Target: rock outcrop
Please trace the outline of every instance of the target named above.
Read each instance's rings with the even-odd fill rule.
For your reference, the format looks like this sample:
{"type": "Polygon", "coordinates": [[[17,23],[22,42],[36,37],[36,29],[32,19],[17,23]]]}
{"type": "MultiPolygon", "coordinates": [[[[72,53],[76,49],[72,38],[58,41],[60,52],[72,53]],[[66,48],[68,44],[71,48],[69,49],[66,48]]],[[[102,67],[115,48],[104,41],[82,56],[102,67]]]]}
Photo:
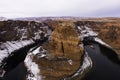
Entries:
{"type": "MultiPolygon", "coordinates": [[[[22,61],[23,61],[26,56],[28,51],[29,51],[29,49],[33,47],[39,42],[39,43],[43,41],[45,41],[43,40],[48,38],[46,38],[48,35],[48,26],[45,26],[40,23],[32,21],[18,21],[9,20],[5,21],[0,21],[0,76],[2,72],[3,73],[6,73],[4,72],[12,69],[16,66],[22,61]],[[16,55],[18,55],[20,56],[16,58],[16,55]],[[13,59],[13,61],[11,60],[9,59],[13,59]],[[17,60],[18,59],[20,60],[17,60]],[[9,67],[10,66],[12,67],[9,67]],[[4,70],[6,71],[3,71],[4,70]]],[[[2,75],[3,77],[3,74],[2,75]]]]}
{"type": "Polygon", "coordinates": [[[72,75],[81,65],[82,60],[82,56],[84,52],[84,51],[83,47],[78,46],[81,44],[82,44],[80,38],[79,40],[78,35],[75,29],[74,28],[74,24],[71,22],[63,22],[59,23],[57,27],[54,30],[51,35],[50,40],[49,42],[44,44],[43,47],[49,52],[49,56],[46,58],[40,58],[36,56],[34,56],[33,60],[39,65],[40,71],[40,75],[42,75],[42,80],[59,80],[65,77],[72,75]]]}
{"type": "Polygon", "coordinates": [[[119,37],[120,33],[120,21],[116,19],[113,20],[111,19],[104,20],[104,18],[99,21],[99,18],[98,20],[90,21],[85,20],[87,21],[79,21],[75,23],[77,26],[88,26],[89,27],[96,32],[100,33],[99,34],[98,37],[108,44],[115,50],[117,50],[115,51],[119,54],[117,55],[120,56],[120,35],[119,37]]]}
{"type": "Polygon", "coordinates": [[[39,23],[32,21],[15,21],[9,20],[7,21],[0,21],[0,42],[10,41],[23,40],[27,40],[32,39],[36,40],[41,38],[41,37],[45,35],[45,33],[47,33],[46,27],[43,27],[45,26],[41,24],[43,23],[39,23]]]}

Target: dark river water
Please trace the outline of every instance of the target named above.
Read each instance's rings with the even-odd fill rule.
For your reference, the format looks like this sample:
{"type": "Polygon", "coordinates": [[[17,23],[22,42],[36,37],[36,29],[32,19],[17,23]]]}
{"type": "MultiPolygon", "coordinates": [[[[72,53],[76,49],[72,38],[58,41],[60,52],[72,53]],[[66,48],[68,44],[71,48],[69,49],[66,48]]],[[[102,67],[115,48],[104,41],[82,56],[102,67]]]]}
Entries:
{"type": "Polygon", "coordinates": [[[19,65],[10,71],[6,73],[2,80],[25,80],[26,76],[26,71],[27,73],[26,68],[24,65],[24,62],[21,62],[19,65]]]}
{"type": "MultiPolygon", "coordinates": [[[[86,45],[85,48],[91,58],[93,62],[93,66],[89,73],[85,76],[83,80],[120,80],[120,65],[111,60],[110,61],[110,57],[109,59],[106,55],[105,56],[106,52],[110,52],[106,54],[111,54],[112,51],[111,52],[109,51],[104,50],[106,49],[101,49],[99,44],[91,44],[93,45],[91,48],[91,45],[86,45]]],[[[111,56],[113,55],[109,55],[111,56]]]]}

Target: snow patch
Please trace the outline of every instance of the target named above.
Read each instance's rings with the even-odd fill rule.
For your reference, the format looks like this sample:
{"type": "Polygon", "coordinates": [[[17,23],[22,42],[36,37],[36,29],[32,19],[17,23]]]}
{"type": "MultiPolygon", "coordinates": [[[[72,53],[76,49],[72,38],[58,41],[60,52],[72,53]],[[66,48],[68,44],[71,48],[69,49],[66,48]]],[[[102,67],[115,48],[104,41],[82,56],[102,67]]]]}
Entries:
{"type": "Polygon", "coordinates": [[[113,48],[107,44],[100,39],[96,37],[96,38],[93,39],[97,42],[110,48],[113,48]]]}
{"type": "Polygon", "coordinates": [[[34,33],[35,37],[32,38],[36,40],[37,40],[41,38],[41,33],[45,33],[43,31],[39,30],[37,30],[39,31],[34,33]]]}
{"type": "Polygon", "coordinates": [[[79,75],[82,76],[86,69],[89,69],[87,68],[92,67],[92,61],[90,57],[89,58],[87,51],[86,53],[85,51],[84,58],[83,62],[81,66],[72,76],[71,76],[63,79],[66,80],[70,80],[74,78],[79,75]]]}
{"type": "Polygon", "coordinates": [[[46,50],[41,46],[39,47],[33,51],[31,52],[35,55],[37,55],[37,57],[42,58],[42,57],[46,57],[46,59],[49,55],[48,51],[46,50]]]}
{"type": "Polygon", "coordinates": [[[34,55],[38,54],[41,47],[39,47],[32,52],[34,55]]]}
{"type": "Polygon", "coordinates": [[[77,45],[81,48],[84,48],[84,45],[82,44],[77,45]]]}
{"type": "Polygon", "coordinates": [[[4,43],[1,43],[0,46],[0,63],[1,63],[3,59],[7,57],[13,52],[16,50],[17,50],[23,47],[32,43],[33,43],[33,40],[24,40],[20,41],[8,41],[4,43]]]}
{"type": "Polygon", "coordinates": [[[89,67],[92,67],[92,61],[90,57],[89,57],[87,52],[85,52],[83,63],[79,70],[72,76],[75,76],[79,74],[83,74],[83,73],[85,70],[86,69],[89,67]]]}
{"type": "Polygon", "coordinates": [[[39,51],[40,47],[37,48],[37,49],[32,52],[28,53],[28,55],[26,57],[25,61],[24,61],[27,68],[27,70],[29,73],[27,75],[27,80],[42,80],[42,77],[40,75],[40,70],[38,66],[35,62],[31,61],[33,60],[33,56],[39,53],[39,51]]]}
{"type": "Polygon", "coordinates": [[[77,26],[78,31],[80,39],[83,40],[85,36],[86,37],[93,36],[98,36],[98,33],[93,31],[92,29],[85,26],[77,26]]]}
{"type": "Polygon", "coordinates": [[[42,76],[40,74],[40,70],[38,66],[35,62],[31,61],[33,60],[33,56],[35,56],[35,55],[39,58],[43,57],[47,57],[48,55],[47,49],[46,51],[42,46],[39,47],[30,49],[30,50],[27,56],[26,55],[26,59],[24,61],[27,68],[28,73],[29,72],[27,76],[27,80],[42,80],[42,76]],[[32,76],[31,77],[31,75],[32,75],[32,76]]]}
{"type": "Polygon", "coordinates": [[[71,59],[69,59],[68,62],[71,66],[73,63],[71,59]]]}
{"type": "MultiPolygon", "coordinates": [[[[77,26],[77,27],[79,34],[80,39],[82,40],[86,37],[93,37],[93,39],[97,42],[110,48],[113,48],[107,44],[97,37],[98,35],[98,33],[93,31],[92,29],[85,26],[77,26]]],[[[79,44],[79,46],[80,46],[80,45],[79,44]]]]}

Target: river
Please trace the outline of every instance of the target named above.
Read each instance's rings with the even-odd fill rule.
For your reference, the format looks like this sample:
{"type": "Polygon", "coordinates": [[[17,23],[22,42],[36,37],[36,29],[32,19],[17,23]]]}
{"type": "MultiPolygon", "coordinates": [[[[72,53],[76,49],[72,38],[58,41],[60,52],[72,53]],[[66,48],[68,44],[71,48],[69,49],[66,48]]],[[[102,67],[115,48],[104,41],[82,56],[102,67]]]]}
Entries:
{"type": "MultiPolygon", "coordinates": [[[[107,51],[104,50],[106,49],[101,49],[99,44],[95,43],[92,43],[92,47],[91,45],[86,45],[85,48],[91,58],[93,62],[93,66],[89,73],[85,76],[83,80],[120,80],[120,65],[116,63],[111,60],[105,55],[107,51]]],[[[107,54],[109,54],[108,52],[107,54]]]]}
{"type": "Polygon", "coordinates": [[[10,71],[6,73],[2,80],[25,80],[27,71],[26,70],[26,66],[25,68],[24,62],[21,62],[19,65],[10,71]]]}
{"type": "MultiPolygon", "coordinates": [[[[117,63],[113,61],[115,61],[117,60],[113,58],[115,58],[114,55],[109,55],[114,57],[111,57],[111,59],[106,55],[106,51],[108,55],[109,53],[111,53],[109,54],[114,53],[108,49],[103,48],[105,49],[102,48],[104,47],[96,43],[90,43],[90,45],[85,45],[85,49],[88,53],[88,54],[91,58],[93,62],[93,66],[89,73],[87,74],[86,75],[83,79],[84,80],[120,80],[120,65],[117,63]]],[[[17,62],[18,65],[11,70],[10,71],[8,67],[7,70],[8,68],[8,72],[5,75],[2,80],[24,80],[26,73],[26,69],[23,62],[24,59],[20,59],[23,61],[20,61],[19,65],[17,62]]],[[[12,60],[16,62],[15,59],[19,59],[21,57],[19,56],[14,56],[17,58],[13,59],[15,58],[9,58],[12,60]]],[[[27,54],[24,54],[24,58],[26,55],[27,54]]]]}

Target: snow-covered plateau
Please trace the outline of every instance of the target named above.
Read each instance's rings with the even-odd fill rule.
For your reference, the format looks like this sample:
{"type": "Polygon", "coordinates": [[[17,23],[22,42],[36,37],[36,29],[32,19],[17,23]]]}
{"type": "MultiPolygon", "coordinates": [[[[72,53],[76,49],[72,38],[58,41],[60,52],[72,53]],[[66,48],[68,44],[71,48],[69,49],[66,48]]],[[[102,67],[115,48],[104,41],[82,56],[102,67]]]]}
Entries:
{"type": "Polygon", "coordinates": [[[13,52],[23,47],[24,46],[28,45],[32,43],[34,43],[34,41],[32,40],[24,40],[20,41],[8,41],[4,43],[1,43],[0,48],[0,64],[5,57],[7,58],[12,52],[13,52]]]}

